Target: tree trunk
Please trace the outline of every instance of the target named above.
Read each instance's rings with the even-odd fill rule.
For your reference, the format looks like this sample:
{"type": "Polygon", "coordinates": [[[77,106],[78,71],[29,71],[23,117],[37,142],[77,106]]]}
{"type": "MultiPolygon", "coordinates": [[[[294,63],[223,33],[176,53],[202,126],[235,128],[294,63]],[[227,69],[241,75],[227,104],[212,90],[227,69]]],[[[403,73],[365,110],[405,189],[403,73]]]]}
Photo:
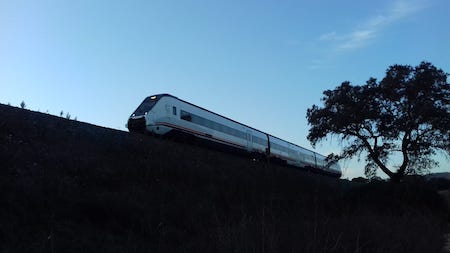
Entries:
{"type": "Polygon", "coordinates": [[[404,176],[404,171],[398,170],[400,171],[396,171],[398,172],[392,174],[391,176],[390,174],[390,181],[396,183],[400,183],[404,176]]]}

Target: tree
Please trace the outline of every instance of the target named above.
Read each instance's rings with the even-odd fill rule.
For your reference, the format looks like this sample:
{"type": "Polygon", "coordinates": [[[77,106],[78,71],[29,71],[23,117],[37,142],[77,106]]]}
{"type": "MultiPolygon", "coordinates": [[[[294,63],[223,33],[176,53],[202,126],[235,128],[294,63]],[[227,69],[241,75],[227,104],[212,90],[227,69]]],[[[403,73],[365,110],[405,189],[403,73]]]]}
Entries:
{"type": "Polygon", "coordinates": [[[366,163],[365,170],[366,175],[375,175],[378,168],[388,175],[392,181],[400,181],[405,174],[416,174],[434,168],[438,163],[431,158],[439,149],[450,155],[450,84],[446,82],[448,74],[427,62],[422,62],[419,66],[413,67],[406,65],[394,65],[389,67],[386,72],[386,76],[379,82],[374,78],[370,78],[365,85],[352,85],[348,82],[344,82],[333,90],[326,90],[322,99],[323,107],[314,105],[307,110],[307,118],[311,127],[307,138],[313,145],[329,136],[336,136],[343,140],[343,151],[338,155],[330,154],[329,159],[339,160],[364,155],[366,163]],[[400,161],[392,164],[393,157],[400,161]]]}
{"type": "Polygon", "coordinates": [[[20,107],[23,109],[27,108],[26,107],[26,105],[24,101],[23,101],[20,103],[20,107]]]}

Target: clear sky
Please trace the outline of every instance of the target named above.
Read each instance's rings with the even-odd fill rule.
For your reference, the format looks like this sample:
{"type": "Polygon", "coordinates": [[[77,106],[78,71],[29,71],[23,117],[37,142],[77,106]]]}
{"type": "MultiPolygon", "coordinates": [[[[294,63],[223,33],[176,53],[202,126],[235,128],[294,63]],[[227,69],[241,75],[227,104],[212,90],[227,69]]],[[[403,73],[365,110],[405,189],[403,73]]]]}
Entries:
{"type": "MultiPolygon", "coordinates": [[[[450,0],[387,0],[369,1],[299,0],[295,1],[239,0],[216,1],[212,0],[135,0],[129,1],[107,0],[0,0],[0,102],[17,106],[24,100],[29,109],[60,115],[60,111],[68,112],[79,120],[102,126],[124,130],[127,118],[145,97],[152,94],[168,93],[289,141],[311,148],[306,138],[309,126],[305,117],[307,108],[321,103],[322,91],[334,88],[347,80],[355,84],[362,84],[371,77],[381,79],[389,65],[397,64],[417,65],[424,60],[450,73],[450,0]]],[[[344,163],[344,178],[362,175],[362,162],[353,161],[344,163]]],[[[339,140],[328,140],[317,146],[315,150],[325,155],[339,149],[339,140]]],[[[442,158],[440,171],[450,170],[449,160],[442,158]]]]}

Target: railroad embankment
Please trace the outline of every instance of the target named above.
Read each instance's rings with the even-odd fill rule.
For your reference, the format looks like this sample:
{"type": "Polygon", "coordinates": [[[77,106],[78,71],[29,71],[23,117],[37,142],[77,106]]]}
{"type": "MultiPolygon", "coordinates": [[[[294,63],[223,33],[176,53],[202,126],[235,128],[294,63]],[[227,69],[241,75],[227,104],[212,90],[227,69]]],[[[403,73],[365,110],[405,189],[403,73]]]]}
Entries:
{"type": "Polygon", "coordinates": [[[347,181],[330,178],[272,164],[256,163],[245,158],[192,145],[139,134],[133,134],[0,104],[0,252],[313,252],[440,252],[444,245],[444,236],[448,215],[444,202],[434,189],[422,180],[395,185],[382,182],[369,184],[357,184],[347,181]]]}

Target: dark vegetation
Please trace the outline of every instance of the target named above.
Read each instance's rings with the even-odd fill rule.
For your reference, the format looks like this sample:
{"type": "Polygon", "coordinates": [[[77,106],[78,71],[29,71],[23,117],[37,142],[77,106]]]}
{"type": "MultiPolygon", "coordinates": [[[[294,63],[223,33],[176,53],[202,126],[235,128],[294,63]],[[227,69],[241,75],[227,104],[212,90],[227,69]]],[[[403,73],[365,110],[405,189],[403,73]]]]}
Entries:
{"type": "Polygon", "coordinates": [[[366,184],[339,180],[270,164],[252,162],[248,159],[195,146],[143,135],[109,129],[67,119],[7,106],[0,104],[0,252],[441,252],[448,215],[445,205],[434,189],[420,179],[393,185],[385,182],[366,184]]]}

